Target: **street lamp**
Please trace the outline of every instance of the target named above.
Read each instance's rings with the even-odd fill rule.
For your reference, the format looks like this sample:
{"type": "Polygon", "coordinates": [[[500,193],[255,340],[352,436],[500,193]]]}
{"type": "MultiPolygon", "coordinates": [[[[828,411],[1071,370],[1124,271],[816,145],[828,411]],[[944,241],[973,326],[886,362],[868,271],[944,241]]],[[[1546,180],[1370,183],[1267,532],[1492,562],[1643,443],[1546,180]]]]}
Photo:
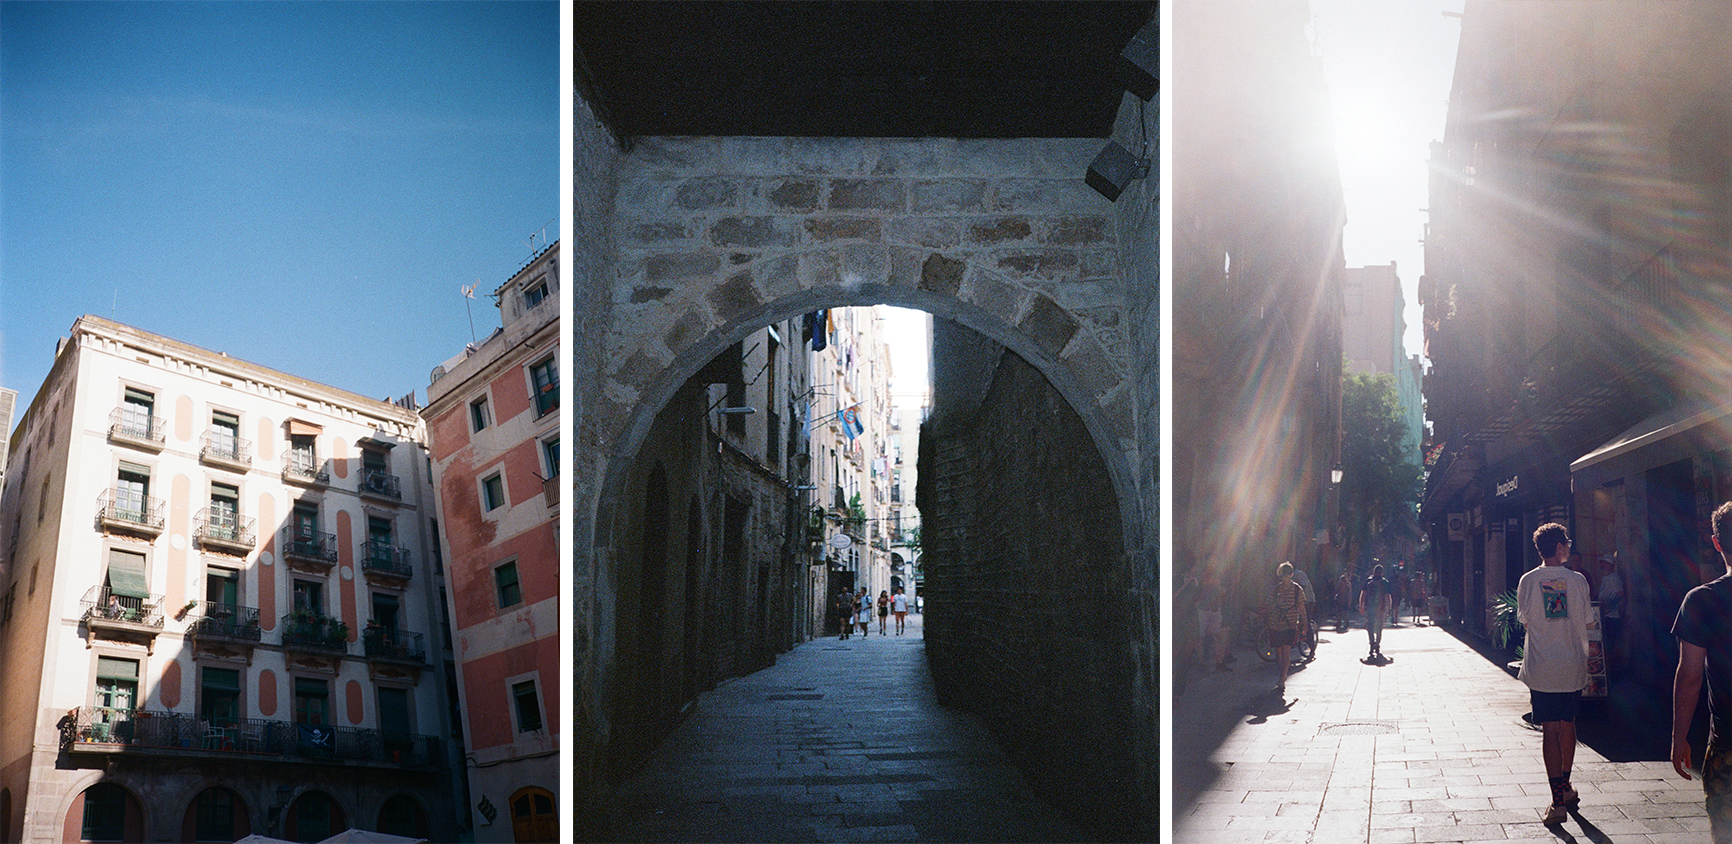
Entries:
{"type": "Polygon", "coordinates": [[[1335,464],[1330,471],[1331,481],[1332,485],[1338,485],[1343,481],[1344,470],[1340,464],[1335,464]]]}

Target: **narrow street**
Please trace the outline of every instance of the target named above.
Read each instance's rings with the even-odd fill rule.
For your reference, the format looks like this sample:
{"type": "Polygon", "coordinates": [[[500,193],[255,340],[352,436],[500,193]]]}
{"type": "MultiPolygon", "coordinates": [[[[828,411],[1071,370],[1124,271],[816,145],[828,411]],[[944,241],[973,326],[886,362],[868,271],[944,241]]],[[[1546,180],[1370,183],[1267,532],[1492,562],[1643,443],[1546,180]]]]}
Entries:
{"type": "MultiPolygon", "coordinates": [[[[1539,735],[1520,720],[1528,708],[1528,688],[1456,638],[1438,627],[1404,625],[1384,631],[1383,650],[1391,662],[1367,666],[1365,630],[1322,631],[1318,660],[1289,675],[1283,700],[1272,694],[1276,669],[1241,647],[1233,671],[1199,677],[1173,702],[1174,838],[1180,842],[1293,842],[1395,844],[1431,842],[1703,842],[1708,837],[1700,781],[1679,779],[1666,761],[1611,762],[1585,742],[1578,747],[1571,781],[1582,797],[1580,812],[1557,828],[1540,823],[1549,799],[1539,735]]],[[[1584,701],[1584,728],[1596,702],[1584,701]]]]}
{"type": "Polygon", "coordinates": [[[615,793],[610,820],[612,841],[902,841],[1078,841],[1087,838],[1031,793],[979,719],[939,706],[925,661],[920,614],[909,613],[905,635],[881,635],[818,638],[784,653],[773,667],[728,681],[699,697],[691,713],[638,773],[615,793]]]}

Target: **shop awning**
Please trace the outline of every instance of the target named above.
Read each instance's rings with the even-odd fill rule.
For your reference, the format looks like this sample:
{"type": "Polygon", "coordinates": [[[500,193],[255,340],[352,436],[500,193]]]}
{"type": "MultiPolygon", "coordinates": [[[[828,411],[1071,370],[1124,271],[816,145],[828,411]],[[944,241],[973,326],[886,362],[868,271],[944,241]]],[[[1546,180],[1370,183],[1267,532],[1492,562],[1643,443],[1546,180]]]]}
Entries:
{"type": "Polygon", "coordinates": [[[290,417],[287,421],[288,435],[293,436],[317,436],[323,432],[322,426],[290,417]]]}
{"type": "Polygon", "coordinates": [[[1659,412],[1624,431],[1571,463],[1570,470],[1575,482],[1596,486],[1709,451],[1732,448],[1732,401],[1686,403],[1659,412]]]}

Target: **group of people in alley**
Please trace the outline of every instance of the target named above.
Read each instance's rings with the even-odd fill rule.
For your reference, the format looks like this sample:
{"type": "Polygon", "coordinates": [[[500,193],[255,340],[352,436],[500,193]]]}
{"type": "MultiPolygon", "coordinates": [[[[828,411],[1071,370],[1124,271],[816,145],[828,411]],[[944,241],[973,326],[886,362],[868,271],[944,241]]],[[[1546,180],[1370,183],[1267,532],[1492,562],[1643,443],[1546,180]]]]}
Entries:
{"type": "Polygon", "coordinates": [[[841,620],[839,639],[847,640],[856,629],[861,636],[869,635],[872,620],[875,614],[879,635],[890,635],[888,630],[890,617],[894,615],[894,635],[901,635],[905,633],[909,601],[903,589],[881,590],[877,598],[873,600],[865,587],[861,587],[852,593],[845,588],[839,591],[835,598],[837,616],[841,620]]]}
{"type": "MultiPolygon", "coordinates": [[[[1554,522],[1539,526],[1531,539],[1542,562],[1522,575],[1516,589],[1516,619],[1526,632],[1518,677],[1529,689],[1530,721],[1540,727],[1540,750],[1552,798],[1542,814],[1545,825],[1559,825],[1581,806],[1582,796],[1570,783],[1577,745],[1576,723],[1584,691],[1589,684],[1590,623],[1606,627],[1620,620],[1624,591],[1614,569],[1600,580],[1598,622],[1591,603],[1596,598],[1565,526],[1554,522]]],[[[1670,628],[1677,641],[1678,659],[1673,683],[1670,761],[1678,777],[1701,780],[1714,843],[1732,844],[1732,501],[1720,505],[1711,516],[1711,540],[1723,569],[1721,576],[1686,592],[1670,628]],[[1692,747],[1690,733],[1704,684],[1707,690],[1708,728],[1706,747],[1692,747]]],[[[1231,634],[1226,615],[1227,591],[1216,577],[1189,577],[1178,594],[1181,609],[1195,611],[1194,636],[1181,646],[1176,691],[1182,694],[1189,673],[1232,670],[1231,634]]],[[[1274,651],[1278,680],[1273,693],[1284,696],[1292,649],[1308,633],[1316,611],[1314,594],[1300,572],[1287,562],[1278,564],[1266,603],[1248,609],[1245,624],[1258,624],[1274,651]]],[[[1364,615],[1369,641],[1368,665],[1386,663],[1380,647],[1384,622],[1398,617],[1404,597],[1414,602],[1416,624],[1425,589],[1406,589],[1386,576],[1381,565],[1374,565],[1366,578],[1357,584],[1344,573],[1337,585],[1335,607],[1341,631],[1352,607],[1364,615]]]]}

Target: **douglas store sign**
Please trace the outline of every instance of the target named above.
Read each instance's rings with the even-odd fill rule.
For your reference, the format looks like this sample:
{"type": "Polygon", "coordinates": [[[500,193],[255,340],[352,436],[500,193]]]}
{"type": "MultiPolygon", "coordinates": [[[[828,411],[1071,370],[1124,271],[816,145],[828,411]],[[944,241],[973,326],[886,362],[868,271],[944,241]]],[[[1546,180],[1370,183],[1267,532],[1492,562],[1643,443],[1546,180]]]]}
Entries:
{"type": "Polygon", "coordinates": [[[1519,475],[1512,477],[1505,481],[1497,483],[1495,487],[1495,495],[1499,498],[1507,498],[1514,494],[1519,488],[1519,475]]]}

